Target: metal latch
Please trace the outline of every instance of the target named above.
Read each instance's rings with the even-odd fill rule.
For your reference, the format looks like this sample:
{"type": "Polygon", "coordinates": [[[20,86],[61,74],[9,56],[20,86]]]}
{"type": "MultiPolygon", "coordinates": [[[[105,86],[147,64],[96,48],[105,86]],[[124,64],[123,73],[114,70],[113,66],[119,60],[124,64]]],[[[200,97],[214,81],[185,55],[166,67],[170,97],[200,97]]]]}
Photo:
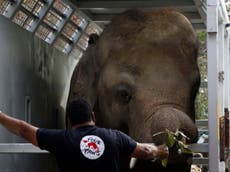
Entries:
{"type": "Polygon", "coordinates": [[[220,71],[219,73],[218,71],[218,78],[219,82],[223,83],[224,79],[224,71],[220,71]]]}

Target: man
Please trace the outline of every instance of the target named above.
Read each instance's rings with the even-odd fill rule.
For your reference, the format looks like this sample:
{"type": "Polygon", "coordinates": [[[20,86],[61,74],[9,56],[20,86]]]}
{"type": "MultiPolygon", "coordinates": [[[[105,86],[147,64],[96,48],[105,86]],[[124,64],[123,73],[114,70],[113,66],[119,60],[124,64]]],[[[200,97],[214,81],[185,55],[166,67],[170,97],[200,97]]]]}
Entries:
{"type": "Polygon", "coordinates": [[[66,111],[71,126],[71,130],[59,129],[60,130],[38,128],[25,122],[8,116],[0,111],[0,123],[6,128],[13,133],[24,138],[33,144],[54,154],[61,172],[69,172],[73,171],[86,172],[90,171],[111,172],[119,172],[119,161],[121,156],[126,157],[130,156],[143,159],[166,158],[168,157],[168,148],[164,144],[158,147],[150,144],[137,143],[128,136],[121,132],[116,130],[101,128],[95,126],[95,118],[90,106],[84,99],[78,99],[71,102],[66,111]]]}

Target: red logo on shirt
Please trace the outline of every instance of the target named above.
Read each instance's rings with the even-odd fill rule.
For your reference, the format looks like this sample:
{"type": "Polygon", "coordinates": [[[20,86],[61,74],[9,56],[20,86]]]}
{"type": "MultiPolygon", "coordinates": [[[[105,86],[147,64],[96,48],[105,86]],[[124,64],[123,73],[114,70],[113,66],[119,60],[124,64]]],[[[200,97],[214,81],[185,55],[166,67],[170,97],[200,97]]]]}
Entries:
{"type": "Polygon", "coordinates": [[[80,143],[80,148],[83,155],[87,158],[92,160],[97,159],[104,153],[105,146],[103,141],[100,137],[93,135],[89,135],[84,137],[83,137],[80,143]]]}

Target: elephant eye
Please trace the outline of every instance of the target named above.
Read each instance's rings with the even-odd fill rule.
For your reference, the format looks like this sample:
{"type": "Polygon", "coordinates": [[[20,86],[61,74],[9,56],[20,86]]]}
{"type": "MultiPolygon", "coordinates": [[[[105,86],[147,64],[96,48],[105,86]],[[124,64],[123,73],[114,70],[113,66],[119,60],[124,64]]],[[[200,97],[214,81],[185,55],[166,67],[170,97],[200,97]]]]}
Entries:
{"type": "Polygon", "coordinates": [[[132,97],[131,91],[124,86],[119,86],[117,90],[117,94],[116,96],[119,102],[123,104],[127,104],[131,101],[132,97]]]}

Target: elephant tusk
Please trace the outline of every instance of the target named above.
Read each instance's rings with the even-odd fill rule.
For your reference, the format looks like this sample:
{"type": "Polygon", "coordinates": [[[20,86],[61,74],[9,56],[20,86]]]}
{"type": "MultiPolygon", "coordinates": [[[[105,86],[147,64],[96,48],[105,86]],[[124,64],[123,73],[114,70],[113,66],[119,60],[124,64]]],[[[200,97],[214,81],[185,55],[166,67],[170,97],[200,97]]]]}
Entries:
{"type": "Polygon", "coordinates": [[[133,158],[133,156],[130,160],[129,167],[130,169],[134,169],[133,168],[137,162],[137,158],[133,158]]]}

